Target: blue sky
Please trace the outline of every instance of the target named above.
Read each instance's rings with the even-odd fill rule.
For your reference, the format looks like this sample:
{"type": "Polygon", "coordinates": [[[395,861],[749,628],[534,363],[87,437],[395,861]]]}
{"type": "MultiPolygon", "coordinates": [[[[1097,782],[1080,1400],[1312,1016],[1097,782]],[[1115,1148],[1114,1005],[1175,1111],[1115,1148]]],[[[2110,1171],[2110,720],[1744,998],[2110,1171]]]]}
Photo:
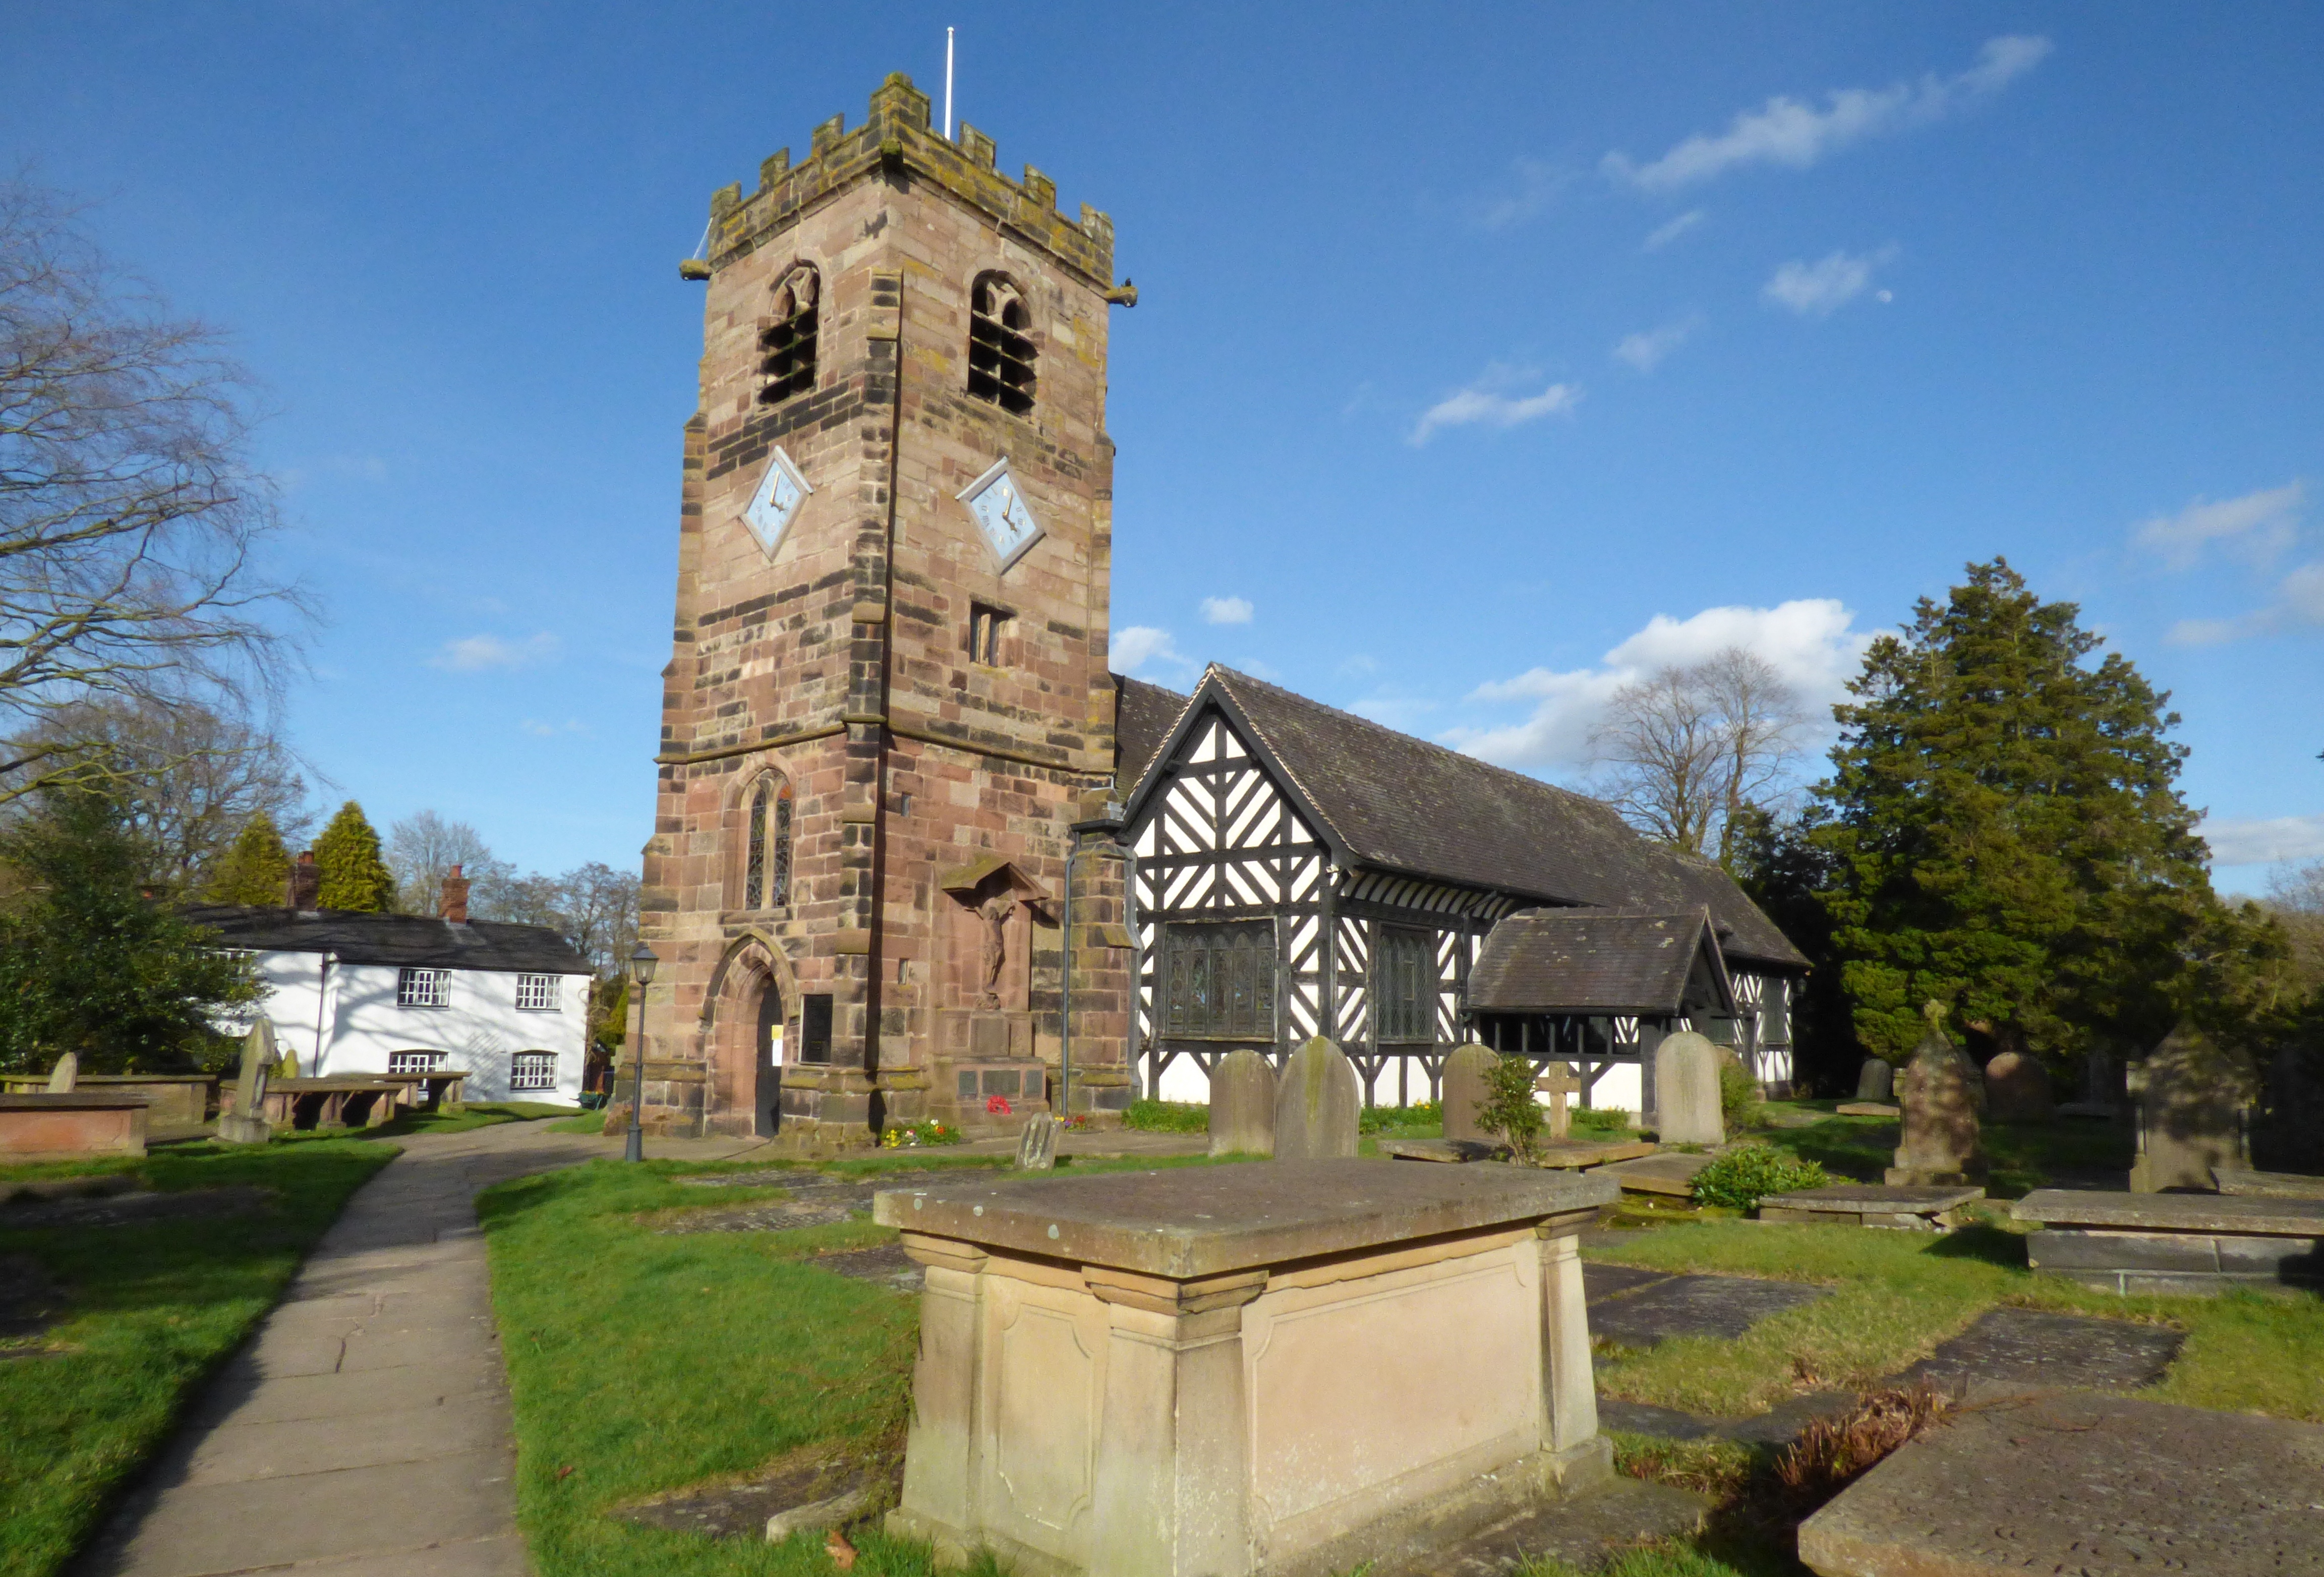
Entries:
{"type": "Polygon", "coordinates": [[[1868,637],[1999,552],[2172,691],[2227,889],[2257,889],[2273,858],[2324,856],[2324,294],[2315,288],[2324,244],[2324,11],[2285,5],[1090,7],[18,4],[0,58],[0,156],[91,198],[103,241],[186,309],[232,328],[277,409],[263,437],[296,521],[278,553],[330,609],[290,720],[300,748],[382,825],[425,807],[469,822],[521,865],[631,864],[650,827],[659,669],[667,658],[680,429],[692,403],[701,296],[674,271],[701,235],[709,193],[865,97],[891,69],[940,90],[944,27],[960,27],[958,114],[1056,180],[1063,209],[1106,208],[1142,304],[1114,315],[1110,426],[1117,443],[1117,662],[1179,683],[1212,658],[1548,777],[1573,779],[1593,707],[1627,675],[1742,641],[1826,700],[1868,637]]]}

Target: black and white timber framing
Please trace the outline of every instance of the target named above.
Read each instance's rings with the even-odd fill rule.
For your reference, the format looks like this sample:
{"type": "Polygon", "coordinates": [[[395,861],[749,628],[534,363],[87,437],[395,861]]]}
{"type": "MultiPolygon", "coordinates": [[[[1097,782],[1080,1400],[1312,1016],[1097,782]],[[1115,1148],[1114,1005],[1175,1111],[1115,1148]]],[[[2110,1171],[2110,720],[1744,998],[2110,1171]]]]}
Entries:
{"type": "Polygon", "coordinates": [[[1207,1075],[1227,1051],[1251,1047],[1278,1060],[1318,1033],[1336,1041],[1363,1074],[1368,1102],[1401,1104],[1436,1097],[1444,1055],[1468,1039],[1514,1038],[1506,1049],[1575,1059],[1595,1104],[1640,1107],[1638,1018],[1608,1013],[1554,1032],[1545,1019],[1538,1046],[1504,1021],[1481,1033],[1469,1011],[1468,981],[1483,939],[1503,918],[1546,905],[1702,910],[1710,917],[1731,991],[1722,1025],[1770,1084],[1790,1078],[1789,996],[1806,962],[1718,867],[1646,842],[1602,803],[1411,737],[1214,665],[1188,697],[1132,679],[1120,680],[1118,726],[1138,982],[1130,1052],[1145,1093],[1205,1100],[1207,1075]]]}

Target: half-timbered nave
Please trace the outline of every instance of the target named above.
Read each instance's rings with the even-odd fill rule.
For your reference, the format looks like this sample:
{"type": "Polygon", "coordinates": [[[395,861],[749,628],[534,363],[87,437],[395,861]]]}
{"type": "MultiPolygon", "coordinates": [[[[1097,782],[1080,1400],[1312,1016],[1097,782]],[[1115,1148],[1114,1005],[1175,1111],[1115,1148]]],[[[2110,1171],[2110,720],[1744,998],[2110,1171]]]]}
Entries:
{"type": "Polygon", "coordinates": [[[1369,1102],[1394,1105],[1435,1098],[1444,1055],[1466,1040],[1575,1065],[1589,1104],[1651,1113],[1653,1050],[1665,1034],[1691,1027],[1730,1046],[1775,1090],[1791,1080],[1791,1010],[1807,961],[1718,865],[1642,838],[1607,804],[1394,731],[1214,665],[1189,696],[1122,678],[1117,724],[1138,988],[1130,1052],[1142,1090],[1164,1099],[1205,1101],[1209,1072],[1228,1051],[1250,1047],[1278,1058],[1317,1033],[1335,1039],[1365,1075],[1369,1102]]]}

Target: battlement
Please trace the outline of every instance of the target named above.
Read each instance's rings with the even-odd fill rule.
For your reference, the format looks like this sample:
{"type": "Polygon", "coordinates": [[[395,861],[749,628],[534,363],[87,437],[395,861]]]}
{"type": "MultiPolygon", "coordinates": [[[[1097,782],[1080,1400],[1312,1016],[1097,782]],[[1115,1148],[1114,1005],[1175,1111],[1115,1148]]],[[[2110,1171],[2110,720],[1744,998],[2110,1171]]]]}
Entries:
{"type": "Polygon", "coordinates": [[[745,198],[738,182],[721,189],[712,197],[710,260],[714,271],[741,258],[835,192],[885,170],[906,171],[936,184],[1105,290],[1112,288],[1113,226],[1109,215],[1084,204],[1077,226],[1056,213],[1055,181],[1028,164],[1019,182],[998,173],[994,140],[963,122],[957,141],[947,141],[931,128],[930,100],[902,73],[892,73],[872,96],[867,121],[851,132],[838,115],[813,128],[807,160],[793,167],[788,147],[761,162],[757,191],[745,198]]]}

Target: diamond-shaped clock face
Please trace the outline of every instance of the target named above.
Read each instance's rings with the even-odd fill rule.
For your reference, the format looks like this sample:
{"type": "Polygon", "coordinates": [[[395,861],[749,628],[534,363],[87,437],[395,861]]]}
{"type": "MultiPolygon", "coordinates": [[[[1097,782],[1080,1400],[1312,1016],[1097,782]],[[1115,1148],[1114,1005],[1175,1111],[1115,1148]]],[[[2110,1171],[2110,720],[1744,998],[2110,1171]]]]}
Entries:
{"type": "Polygon", "coordinates": [[[759,540],[765,553],[771,557],[807,496],[812,490],[786,454],[779,446],[770,454],[766,472],[743,512],[744,520],[759,540]]]}
{"type": "Polygon", "coordinates": [[[1044,533],[1010,474],[1006,458],[995,465],[958,495],[973,514],[1004,569],[1015,561],[1044,533]]]}

